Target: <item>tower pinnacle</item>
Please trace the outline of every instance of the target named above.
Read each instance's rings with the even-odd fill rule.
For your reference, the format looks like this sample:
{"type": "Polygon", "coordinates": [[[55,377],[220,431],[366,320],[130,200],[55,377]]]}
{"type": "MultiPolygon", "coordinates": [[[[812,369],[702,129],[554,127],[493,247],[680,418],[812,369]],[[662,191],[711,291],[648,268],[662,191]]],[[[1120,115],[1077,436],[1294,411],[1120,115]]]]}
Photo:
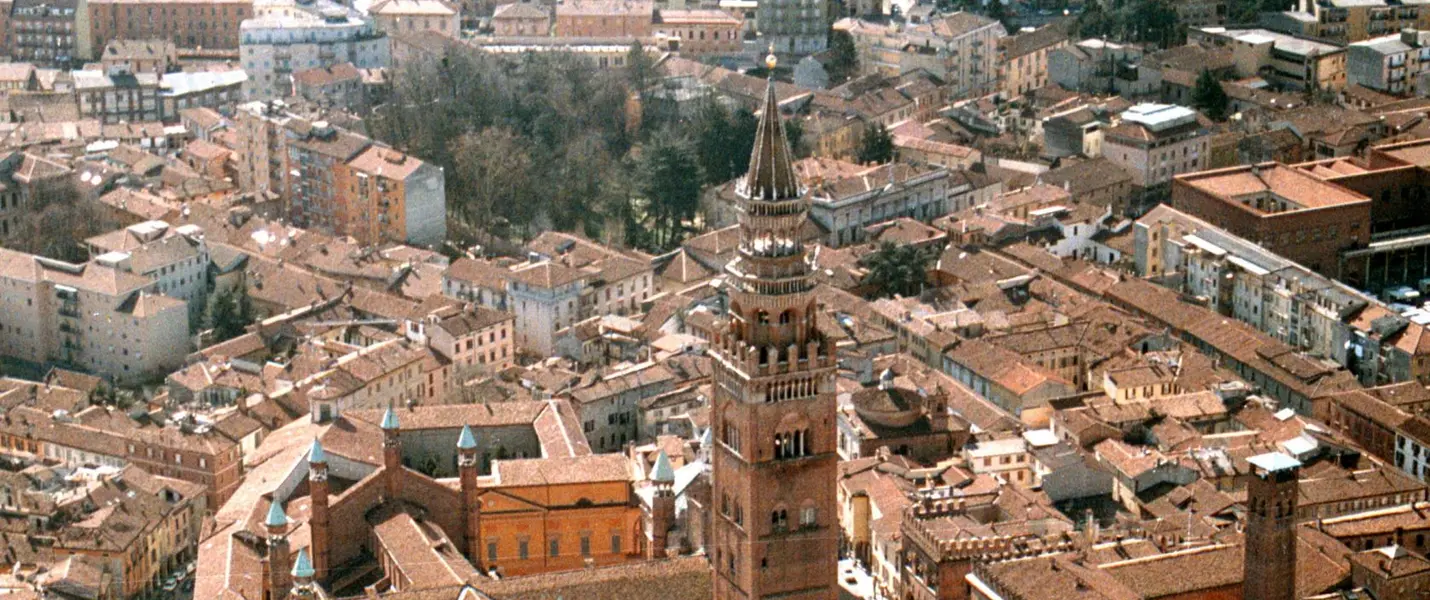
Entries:
{"type": "MultiPolygon", "coordinates": [[[[769,201],[798,199],[801,193],[792,163],[792,157],[785,129],[781,120],[773,77],[768,80],[746,180],[748,194],[751,199],[769,201]]],[[[772,70],[777,61],[772,53],[767,59],[767,64],[772,70]]]]}

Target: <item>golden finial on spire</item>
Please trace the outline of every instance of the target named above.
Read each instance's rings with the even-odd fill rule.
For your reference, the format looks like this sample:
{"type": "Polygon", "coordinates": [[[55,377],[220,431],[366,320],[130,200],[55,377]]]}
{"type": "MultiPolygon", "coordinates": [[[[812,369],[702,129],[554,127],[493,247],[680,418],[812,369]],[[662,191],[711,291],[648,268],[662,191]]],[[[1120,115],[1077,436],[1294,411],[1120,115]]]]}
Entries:
{"type": "Polygon", "coordinates": [[[769,70],[774,70],[777,64],[777,58],[775,54],[775,48],[773,43],[770,43],[769,48],[769,52],[765,60],[766,65],[769,70]]]}

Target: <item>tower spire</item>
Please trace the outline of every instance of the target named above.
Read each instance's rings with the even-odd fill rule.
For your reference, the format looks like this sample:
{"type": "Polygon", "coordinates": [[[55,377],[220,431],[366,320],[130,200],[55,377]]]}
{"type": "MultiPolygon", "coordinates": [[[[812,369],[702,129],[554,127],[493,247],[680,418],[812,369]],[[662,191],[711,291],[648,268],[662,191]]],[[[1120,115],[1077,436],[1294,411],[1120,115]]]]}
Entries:
{"type": "Polygon", "coordinates": [[[779,107],[775,91],[773,71],[777,61],[772,49],[765,61],[771,73],[768,79],[755,141],[746,178],[749,198],[759,200],[789,200],[800,197],[799,186],[792,163],[792,157],[785,128],[780,117],[779,107]]]}

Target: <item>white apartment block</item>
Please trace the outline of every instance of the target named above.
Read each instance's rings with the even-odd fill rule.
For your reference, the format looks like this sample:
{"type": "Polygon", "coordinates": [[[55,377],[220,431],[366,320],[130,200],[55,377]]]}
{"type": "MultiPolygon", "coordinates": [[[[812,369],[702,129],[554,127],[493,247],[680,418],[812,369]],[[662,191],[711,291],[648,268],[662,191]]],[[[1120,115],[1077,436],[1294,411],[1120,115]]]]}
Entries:
{"type": "Polygon", "coordinates": [[[249,99],[265,99],[283,97],[291,93],[291,76],[294,72],[348,62],[361,69],[390,67],[391,55],[389,41],[384,33],[378,30],[373,20],[356,9],[330,0],[260,0],[254,4],[254,17],[241,22],[240,63],[249,76],[243,91],[249,99]]]}
{"type": "Polygon", "coordinates": [[[1430,71],[1430,32],[1407,29],[1398,34],[1375,38],[1350,44],[1347,48],[1347,79],[1349,84],[1357,84],[1382,92],[1397,95],[1413,93],[1424,94],[1428,86],[1422,84],[1423,76],[1430,71]]]}
{"type": "Polygon", "coordinates": [[[825,50],[827,43],[827,12],[826,3],[818,0],[765,0],[758,3],[757,16],[762,42],[772,45],[777,52],[799,55],[813,54],[825,50]]]}
{"type": "Polygon", "coordinates": [[[191,310],[197,314],[207,296],[207,270],[210,264],[208,249],[203,237],[203,229],[193,224],[172,228],[163,221],[149,221],[86,240],[92,257],[98,263],[112,266],[122,271],[143,276],[155,281],[155,292],[189,303],[191,310]]]}
{"type": "Polygon", "coordinates": [[[49,364],[63,365],[104,376],[122,384],[135,383],[149,377],[162,375],[181,365],[190,347],[188,308],[182,300],[156,294],[157,281],[98,261],[75,265],[0,248],[0,352],[11,358],[38,365],[49,364]]]}

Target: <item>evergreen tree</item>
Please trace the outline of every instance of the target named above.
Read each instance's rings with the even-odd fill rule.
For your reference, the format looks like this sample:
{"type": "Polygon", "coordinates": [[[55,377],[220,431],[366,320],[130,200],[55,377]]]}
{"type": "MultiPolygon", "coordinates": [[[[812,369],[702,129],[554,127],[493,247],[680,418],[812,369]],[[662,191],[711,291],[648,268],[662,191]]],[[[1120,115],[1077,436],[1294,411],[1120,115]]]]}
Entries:
{"type": "Polygon", "coordinates": [[[656,76],[654,61],[646,52],[641,42],[637,40],[632,42],[631,47],[627,53],[626,65],[627,77],[632,92],[644,97],[644,93],[656,76]]]}
{"type": "Polygon", "coordinates": [[[893,160],[894,148],[892,137],[884,126],[880,123],[870,123],[865,129],[857,154],[859,162],[865,164],[882,164],[893,160]]]}
{"type": "Polygon", "coordinates": [[[871,293],[876,297],[905,296],[916,296],[928,285],[928,268],[933,259],[932,253],[920,247],[909,245],[897,245],[885,241],[876,251],[866,256],[860,262],[868,270],[861,283],[871,289],[871,293]]]}
{"type": "Polygon", "coordinates": [[[1191,95],[1192,105],[1212,119],[1220,121],[1226,117],[1230,101],[1220,82],[1215,78],[1209,70],[1203,69],[1195,82],[1191,95]]]}
{"type": "Polygon", "coordinates": [[[852,36],[847,31],[831,29],[828,42],[830,58],[825,66],[832,86],[838,85],[857,74],[859,70],[857,49],[852,36]]]}
{"type": "Polygon", "coordinates": [[[1013,26],[1012,19],[1006,7],[1001,0],[987,0],[986,9],[986,16],[991,19],[998,21],[1010,35],[1016,33],[1017,29],[1013,26]]]}
{"type": "Polygon", "coordinates": [[[217,295],[208,306],[203,322],[205,328],[212,330],[212,339],[214,343],[225,341],[244,334],[247,326],[254,321],[252,303],[245,287],[239,286],[217,295]]]}
{"type": "Polygon", "coordinates": [[[698,176],[699,166],[695,151],[689,141],[668,130],[655,135],[641,152],[637,188],[647,203],[647,215],[651,222],[653,234],[649,249],[658,252],[666,251],[677,242],[685,221],[692,219],[697,211],[702,187],[698,176]]]}

